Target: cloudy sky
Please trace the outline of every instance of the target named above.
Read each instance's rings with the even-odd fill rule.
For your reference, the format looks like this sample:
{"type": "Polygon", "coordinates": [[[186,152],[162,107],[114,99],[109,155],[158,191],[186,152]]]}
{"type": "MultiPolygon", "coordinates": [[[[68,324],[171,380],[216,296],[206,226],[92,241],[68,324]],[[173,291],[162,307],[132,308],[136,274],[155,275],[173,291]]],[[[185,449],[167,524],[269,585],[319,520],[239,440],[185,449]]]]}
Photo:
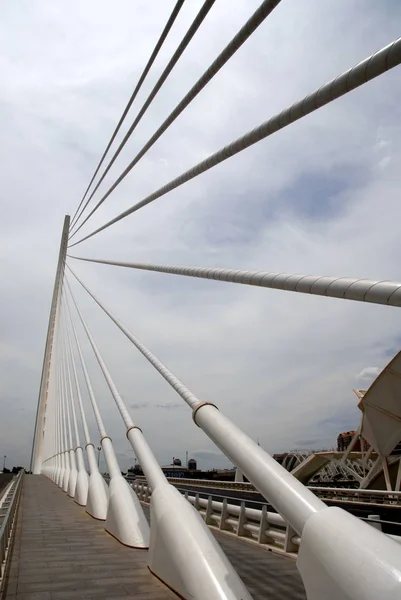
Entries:
{"type": "MultiPolygon", "coordinates": [[[[7,465],[29,463],[45,337],[63,216],[74,213],[122,111],[174,5],[174,0],[98,1],[21,0],[2,4],[0,26],[1,219],[0,226],[1,311],[0,316],[0,456],[7,454],[7,465]]],[[[400,280],[400,188],[401,90],[400,69],[394,70],[229,160],[71,250],[75,255],[123,260],[400,280]]],[[[83,280],[160,359],[201,399],[212,402],[269,451],[332,447],[339,431],[357,426],[358,413],[352,387],[366,387],[400,348],[401,322],[397,309],[85,263],[69,262],[83,280]]],[[[305,0],[284,0],[257,31],[156,144],[81,231],[88,233],[215,151],[398,37],[401,5],[393,0],[305,0]]],[[[229,465],[192,420],[189,408],[75,283],[78,301],[120,391],[162,464],[188,451],[204,467],[229,465]]],[[[101,187],[104,192],[257,7],[258,0],[218,0],[101,187]]],[[[122,423],[81,331],[90,373],[104,419],[124,469],[134,462],[122,423]]],[[[200,0],[187,0],[123,127],[124,134],[201,5],[200,0]]],[[[85,399],[93,440],[98,439],[86,396],[85,399]]]]}

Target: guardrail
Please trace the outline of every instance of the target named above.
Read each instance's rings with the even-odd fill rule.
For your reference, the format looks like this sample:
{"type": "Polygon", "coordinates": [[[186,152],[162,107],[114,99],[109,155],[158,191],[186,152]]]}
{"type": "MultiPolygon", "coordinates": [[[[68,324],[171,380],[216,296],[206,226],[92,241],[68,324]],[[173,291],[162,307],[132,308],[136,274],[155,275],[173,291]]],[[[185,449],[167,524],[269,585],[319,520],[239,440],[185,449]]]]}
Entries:
{"type": "MultiPolygon", "coordinates": [[[[260,509],[247,507],[245,501],[241,501],[240,505],[235,505],[228,503],[232,498],[214,493],[209,495],[205,492],[193,492],[177,486],[177,488],[201,515],[207,524],[211,527],[232,535],[245,539],[265,547],[275,552],[285,554],[292,557],[296,557],[302,539],[279,514],[267,511],[267,504],[253,499],[251,503],[260,505],[260,509]],[[207,498],[200,497],[200,495],[207,496],[207,498]]],[[[152,488],[144,481],[135,480],[132,485],[140,501],[144,503],[150,503],[152,488]]],[[[381,531],[382,524],[401,525],[399,523],[384,521],[374,514],[362,519],[381,531]]],[[[396,535],[388,535],[394,540],[401,544],[401,537],[396,535]]],[[[360,490],[362,496],[369,492],[368,490],[360,490]]],[[[389,492],[388,495],[394,495],[394,492],[389,492]]],[[[338,487],[336,491],[344,491],[338,487]]]]}
{"type": "Polygon", "coordinates": [[[387,504],[393,506],[401,506],[401,492],[382,490],[356,489],[341,488],[310,487],[309,489],[314,492],[317,496],[323,500],[336,500],[336,501],[361,503],[380,504],[380,505],[387,504]]]}
{"type": "MultiPolygon", "coordinates": [[[[381,505],[386,504],[393,506],[401,506],[401,492],[382,490],[352,489],[350,488],[333,488],[312,486],[308,486],[308,489],[321,499],[342,502],[368,503],[381,505]]],[[[239,482],[229,482],[214,480],[202,480],[179,478],[168,478],[168,481],[175,486],[180,485],[220,489],[228,489],[259,493],[251,483],[239,482]]],[[[146,477],[137,477],[135,481],[142,483],[146,482],[146,477]]]]}
{"type": "Polygon", "coordinates": [[[6,570],[10,552],[9,552],[15,529],[15,522],[20,499],[24,474],[22,469],[19,474],[12,481],[6,489],[0,504],[0,599],[2,596],[4,581],[4,577],[6,570]]]}
{"type": "MultiPolygon", "coordinates": [[[[196,487],[206,487],[227,488],[239,490],[250,491],[254,491],[259,493],[251,483],[246,482],[224,481],[218,480],[192,479],[172,477],[167,477],[169,483],[174,485],[179,483],[187,485],[192,485],[196,487]]],[[[135,481],[142,482],[146,482],[146,477],[142,476],[137,476],[135,481]]]]}
{"type": "MultiPolygon", "coordinates": [[[[199,497],[199,493],[192,494],[188,491],[177,488],[203,517],[207,525],[238,537],[247,539],[277,552],[295,556],[300,544],[300,538],[279,514],[267,511],[267,507],[261,503],[261,510],[246,507],[245,502],[241,502],[241,505],[232,505],[227,502],[227,497],[222,497],[222,502],[214,500],[218,495],[209,495],[207,499],[199,497]]],[[[141,502],[149,503],[152,491],[146,483],[137,481],[133,483],[133,488],[141,502]]]]}

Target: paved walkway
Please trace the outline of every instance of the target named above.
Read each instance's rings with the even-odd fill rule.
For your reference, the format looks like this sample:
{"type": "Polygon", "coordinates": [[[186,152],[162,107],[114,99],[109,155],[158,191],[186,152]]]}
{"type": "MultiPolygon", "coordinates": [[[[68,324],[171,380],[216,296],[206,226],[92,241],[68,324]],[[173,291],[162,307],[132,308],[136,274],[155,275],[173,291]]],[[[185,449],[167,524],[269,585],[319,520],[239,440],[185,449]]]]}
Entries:
{"type": "Polygon", "coordinates": [[[43,476],[26,475],[24,483],[22,502],[19,511],[15,541],[11,559],[9,577],[6,592],[6,600],[89,600],[93,599],[124,600],[130,599],[143,600],[177,600],[177,596],[152,575],[146,565],[147,551],[127,548],[105,532],[101,522],[95,520],[54,484],[43,476]]]}
{"type": "MultiPolygon", "coordinates": [[[[177,596],[169,590],[150,573],[146,566],[147,552],[125,547],[104,531],[102,523],[93,519],[51,482],[43,476],[26,476],[11,561],[5,600],[75,600],[79,599],[138,600],[177,600],[177,596]]],[[[294,561],[267,551],[244,541],[236,539],[216,531],[215,536],[243,580],[255,600],[305,600],[304,589],[294,561]]]]}

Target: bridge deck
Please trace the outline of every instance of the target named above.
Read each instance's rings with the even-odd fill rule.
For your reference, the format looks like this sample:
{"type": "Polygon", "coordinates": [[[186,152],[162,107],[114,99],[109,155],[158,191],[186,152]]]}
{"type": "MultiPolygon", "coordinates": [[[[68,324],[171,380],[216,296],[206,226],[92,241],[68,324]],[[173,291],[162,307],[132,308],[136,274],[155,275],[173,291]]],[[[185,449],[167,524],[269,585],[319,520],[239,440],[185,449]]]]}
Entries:
{"type": "MultiPolygon", "coordinates": [[[[176,600],[177,596],[169,590],[150,573],[146,566],[147,552],[124,547],[104,531],[102,523],[91,518],[56,486],[43,476],[26,476],[5,594],[6,600],[66,600],[107,598],[113,600],[132,598],[138,600],[176,600]]],[[[275,600],[305,600],[305,595],[302,583],[293,560],[282,557],[252,545],[217,532],[216,537],[251,593],[255,600],[268,599],[275,600]]]]}

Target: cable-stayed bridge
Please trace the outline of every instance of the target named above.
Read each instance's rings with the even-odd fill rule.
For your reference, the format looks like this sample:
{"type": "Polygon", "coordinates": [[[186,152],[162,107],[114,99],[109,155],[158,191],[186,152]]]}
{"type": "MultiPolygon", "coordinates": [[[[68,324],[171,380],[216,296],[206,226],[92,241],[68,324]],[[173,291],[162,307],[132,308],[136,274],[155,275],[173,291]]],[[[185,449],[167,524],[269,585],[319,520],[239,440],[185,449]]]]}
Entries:
{"type": "MultiPolygon", "coordinates": [[[[216,1],[206,0],[116,149],[118,134],[154,61],[164,43],[185,0],[177,1],[72,218],[64,217],[43,362],[31,463],[32,476],[21,474],[6,486],[0,504],[0,550],[2,589],[6,598],[158,598],[212,599],[287,598],[370,600],[401,598],[401,548],[398,536],[390,536],[337,507],[330,507],[261,448],[209,398],[199,398],[184,382],[163,363],[75,272],[75,260],[102,264],[106,276],[110,266],[259,287],[260,294],[274,293],[264,288],[382,305],[382,309],[401,306],[401,282],[311,274],[298,274],[249,270],[158,264],[78,256],[81,244],[244,150],[360,87],[383,74],[401,64],[401,37],[305,96],[193,166],[96,229],[80,231],[152,147],[274,10],[279,10],[280,0],[264,0],[107,190],[100,193],[100,186],[144,115],[216,1]],[[101,311],[123,334],[188,407],[188,427],[199,427],[266,499],[276,512],[237,507],[183,494],[168,482],[152,450],[152,442],[134,419],[95,340],[75,293],[79,287],[93,299],[94,309],[101,311]],[[81,340],[87,340],[121,417],[121,436],[126,436],[146,476],[146,486],[130,486],[122,475],[115,449],[96,397],[81,340]],[[94,448],[101,444],[110,477],[107,484],[99,470],[94,448]],[[97,431],[90,431],[88,413],[94,414],[97,431]],[[245,545],[241,538],[255,537],[259,545],[245,545]],[[282,553],[266,553],[263,544],[282,553]],[[213,534],[209,527],[217,524],[221,532],[213,534]]],[[[398,405],[381,409],[388,447],[399,442],[397,425],[394,430],[384,420],[399,421],[398,405]]],[[[386,445],[379,460],[387,477],[386,445]]]]}

